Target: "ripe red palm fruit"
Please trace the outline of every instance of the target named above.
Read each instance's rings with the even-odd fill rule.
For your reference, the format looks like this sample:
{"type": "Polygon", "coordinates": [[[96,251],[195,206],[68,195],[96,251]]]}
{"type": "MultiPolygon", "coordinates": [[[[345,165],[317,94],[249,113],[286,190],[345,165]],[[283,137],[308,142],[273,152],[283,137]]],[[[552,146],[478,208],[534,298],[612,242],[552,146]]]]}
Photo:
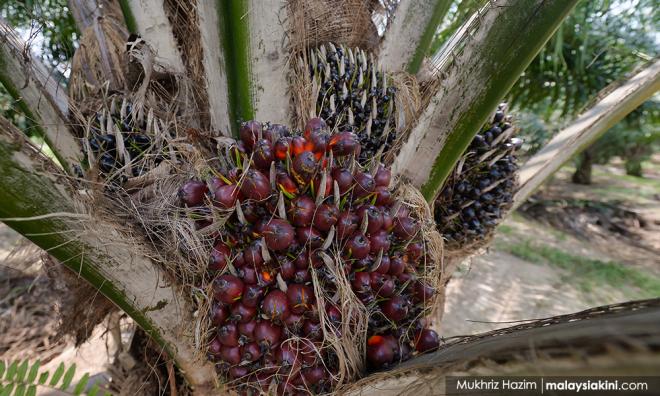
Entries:
{"type": "Polygon", "coordinates": [[[203,203],[205,194],[208,190],[206,183],[199,181],[193,180],[189,180],[179,189],[178,194],[179,198],[184,205],[189,207],[201,205],[203,203]]]}
{"type": "Polygon", "coordinates": [[[208,347],[208,353],[214,357],[215,358],[219,358],[223,346],[221,342],[219,340],[217,336],[216,335],[211,341],[208,347]]]}
{"type": "Polygon", "coordinates": [[[290,148],[292,156],[294,157],[306,151],[311,151],[311,143],[309,143],[301,136],[294,136],[291,140],[290,144],[290,148]]]}
{"type": "Polygon", "coordinates": [[[252,157],[255,165],[258,169],[265,170],[269,170],[271,162],[274,160],[274,154],[271,143],[267,139],[262,139],[257,141],[254,148],[252,157]]]}
{"type": "Polygon", "coordinates": [[[369,240],[365,235],[360,233],[355,233],[346,243],[345,248],[345,252],[346,256],[350,258],[359,260],[364,258],[368,256],[370,249],[370,244],[369,240]]]}
{"type": "Polygon", "coordinates": [[[332,179],[337,182],[341,194],[342,194],[349,190],[354,184],[353,177],[352,173],[346,168],[335,168],[332,172],[332,179]]]}
{"type": "Polygon", "coordinates": [[[306,283],[311,281],[312,279],[311,274],[308,269],[297,269],[295,272],[294,278],[294,282],[297,283],[306,283]]]}
{"type": "Polygon", "coordinates": [[[212,271],[221,271],[225,269],[229,260],[229,257],[231,253],[230,248],[221,241],[216,244],[212,250],[211,255],[209,260],[208,269],[212,271]]]}
{"type": "Polygon", "coordinates": [[[370,245],[370,251],[372,255],[376,255],[382,250],[386,255],[389,250],[391,245],[389,233],[385,230],[382,229],[372,233],[369,237],[370,245]]]}
{"type": "Polygon", "coordinates": [[[254,339],[258,344],[263,346],[267,348],[271,348],[279,344],[282,334],[282,328],[279,326],[269,321],[265,320],[261,320],[256,323],[254,330],[254,339]]]}
{"type": "Polygon", "coordinates": [[[371,174],[363,172],[357,172],[354,176],[355,186],[355,193],[357,197],[363,197],[370,194],[374,192],[376,187],[375,180],[371,174]]]}
{"type": "Polygon", "coordinates": [[[431,301],[435,293],[435,289],[429,285],[425,282],[420,280],[414,283],[413,288],[413,301],[416,303],[422,303],[431,301]]]}
{"type": "Polygon", "coordinates": [[[236,326],[239,333],[239,337],[243,343],[250,342],[254,341],[254,330],[257,323],[255,319],[249,321],[244,323],[240,323],[236,326]]]}
{"type": "Polygon", "coordinates": [[[327,204],[322,204],[318,207],[314,216],[314,225],[318,230],[326,232],[330,230],[331,227],[336,224],[339,216],[339,209],[334,205],[325,203],[327,204]]]}
{"type": "Polygon", "coordinates": [[[347,132],[341,132],[336,134],[331,137],[328,145],[330,146],[335,156],[344,156],[353,154],[357,154],[360,146],[358,138],[354,133],[346,131],[347,132]]]}
{"type": "Polygon", "coordinates": [[[392,222],[394,221],[393,217],[390,213],[388,209],[382,211],[383,227],[384,230],[391,231],[393,228],[394,223],[392,222]]]}
{"type": "Polygon", "coordinates": [[[284,281],[288,281],[292,280],[295,275],[296,267],[293,261],[289,259],[286,255],[283,259],[279,260],[279,272],[284,281]]]}
{"type": "Polygon", "coordinates": [[[229,369],[228,375],[229,374],[230,379],[239,379],[245,377],[249,374],[249,370],[248,367],[244,366],[234,366],[229,369]]]}
{"type": "Polygon", "coordinates": [[[241,203],[241,209],[245,218],[247,222],[252,223],[256,223],[260,218],[258,211],[258,205],[253,201],[248,200],[241,203]]]}
{"type": "Polygon", "coordinates": [[[262,354],[261,349],[257,343],[252,342],[242,346],[240,351],[241,359],[245,361],[252,362],[256,361],[261,358],[262,354]]]}
{"type": "Polygon", "coordinates": [[[239,323],[246,323],[250,321],[255,317],[256,313],[256,308],[245,304],[243,302],[239,302],[231,305],[231,316],[233,320],[239,323]]]}
{"type": "Polygon", "coordinates": [[[406,253],[410,260],[414,262],[419,260],[422,256],[424,252],[424,247],[422,243],[420,242],[413,242],[408,245],[406,249],[406,253]]]}
{"type": "Polygon", "coordinates": [[[258,201],[266,200],[271,194],[271,187],[269,179],[261,171],[254,169],[248,169],[245,173],[240,188],[241,193],[244,197],[258,201]]]}
{"type": "Polygon", "coordinates": [[[302,314],[310,309],[311,305],[315,303],[315,298],[313,293],[310,287],[304,285],[298,284],[290,284],[286,293],[289,304],[291,311],[295,314],[302,314]]]}
{"type": "Polygon", "coordinates": [[[407,217],[397,216],[394,220],[394,226],[393,231],[395,235],[399,238],[404,241],[409,241],[416,235],[420,228],[419,223],[415,219],[411,217],[407,217]]]}
{"type": "Polygon", "coordinates": [[[243,255],[246,265],[253,268],[257,268],[261,267],[264,262],[263,257],[261,251],[261,246],[259,241],[254,241],[244,250],[243,255]]]}
{"type": "Polygon", "coordinates": [[[374,270],[374,272],[377,272],[382,274],[386,274],[389,272],[390,268],[390,264],[391,260],[390,261],[390,256],[384,255],[383,255],[380,261],[380,264],[374,270]]]}
{"type": "Polygon", "coordinates": [[[327,125],[324,119],[318,117],[314,117],[309,119],[306,124],[304,130],[303,135],[305,139],[310,140],[314,132],[323,132],[327,129],[327,125]]]}
{"type": "Polygon", "coordinates": [[[218,328],[217,333],[217,337],[220,343],[225,346],[231,346],[231,347],[239,345],[239,335],[236,324],[232,323],[225,323],[224,325],[218,328]]]}
{"type": "Polygon", "coordinates": [[[310,197],[306,196],[299,196],[291,201],[291,205],[289,209],[288,214],[290,216],[292,224],[298,227],[307,226],[311,224],[314,214],[316,207],[315,203],[310,197]]]}
{"type": "Polygon", "coordinates": [[[376,195],[376,199],[375,204],[381,206],[388,206],[393,204],[393,198],[391,193],[388,187],[382,186],[376,186],[375,191],[376,195]]]}
{"type": "Polygon", "coordinates": [[[264,294],[264,290],[263,286],[256,284],[249,284],[245,286],[243,294],[242,300],[241,300],[244,305],[251,307],[257,307],[262,298],[264,294]]]}
{"type": "Polygon", "coordinates": [[[247,121],[240,126],[239,133],[241,140],[245,145],[247,149],[252,150],[259,136],[259,131],[263,130],[262,123],[255,121],[247,121]]]}
{"type": "Polygon", "coordinates": [[[262,302],[261,309],[262,314],[268,319],[275,322],[281,322],[289,315],[290,309],[287,297],[285,293],[277,289],[275,290],[271,290],[264,298],[262,302]]]}
{"type": "Polygon", "coordinates": [[[371,279],[371,287],[374,292],[381,298],[385,298],[389,297],[393,295],[395,290],[395,284],[393,280],[390,276],[376,272],[370,273],[371,279]]]}
{"type": "Polygon", "coordinates": [[[212,306],[211,316],[212,320],[212,324],[215,326],[219,326],[223,324],[226,320],[228,318],[229,314],[227,307],[224,305],[214,302],[212,306]]]}
{"type": "Polygon", "coordinates": [[[357,293],[367,293],[371,291],[371,278],[368,272],[355,272],[353,276],[353,280],[351,281],[352,289],[357,293]]]}
{"type": "Polygon", "coordinates": [[[439,339],[438,335],[434,330],[430,329],[422,329],[415,338],[415,349],[421,353],[434,350],[439,347],[439,339]]]}
{"type": "Polygon", "coordinates": [[[285,372],[297,373],[300,369],[301,362],[300,359],[300,352],[296,341],[289,340],[282,343],[276,351],[275,354],[277,361],[282,367],[285,372]]]}
{"type": "Polygon", "coordinates": [[[368,222],[367,227],[367,233],[373,233],[381,229],[383,224],[382,214],[380,210],[376,207],[372,205],[362,205],[357,211],[358,218],[362,221],[362,220],[366,214],[368,222]]]}
{"type": "Polygon", "coordinates": [[[221,350],[220,355],[221,359],[231,365],[237,365],[240,363],[241,359],[240,351],[240,347],[236,346],[225,346],[221,350]]]}
{"type": "Polygon", "coordinates": [[[313,227],[307,226],[296,228],[296,239],[300,245],[308,245],[314,248],[320,247],[323,243],[323,239],[320,232],[313,227]]]}
{"type": "Polygon", "coordinates": [[[214,296],[217,300],[227,304],[231,304],[241,299],[244,288],[244,283],[237,277],[229,274],[225,274],[215,279],[213,283],[214,296]]]}
{"type": "Polygon", "coordinates": [[[321,252],[322,254],[322,250],[318,249],[310,252],[308,256],[310,265],[314,268],[319,268],[325,264],[322,257],[321,252]]]}
{"type": "Polygon", "coordinates": [[[388,273],[393,276],[397,276],[403,273],[406,268],[406,264],[403,256],[398,252],[390,257],[390,267],[388,273]]]}
{"type": "Polygon", "coordinates": [[[267,247],[275,251],[280,251],[285,250],[290,246],[294,239],[294,229],[287,221],[280,219],[272,219],[267,224],[264,231],[264,235],[267,247]]]}
{"type": "Polygon", "coordinates": [[[273,141],[280,137],[287,137],[291,134],[287,126],[280,124],[270,124],[267,128],[264,135],[268,140],[273,141]]]}
{"type": "Polygon", "coordinates": [[[287,173],[283,172],[279,172],[276,176],[276,182],[281,190],[285,191],[285,192],[294,196],[298,194],[298,188],[295,182],[287,173]]]}
{"type": "Polygon", "coordinates": [[[341,241],[342,240],[351,236],[357,231],[359,219],[357,215],[353,212],[349,211],[344,211],[340,213],[338,220],[336,224],[337,235],[341,241]]]}
{"type": "Polygon", "coordinates": [[[376,174],[374,178],[377,186],[388,187],[390,183],[391,179],[391,170],[388,168],[386,168],[381,164],[378,169],[376,174]]]}
{"type": "Polygon", "coordinates": [[[317,341],[322,339],[323,335],[321,324],[308,319],[303,323],[302,332],[304,336],[311,340],[317,341]]]}
{"type": "Polygon", "coordinates": [[[299,355],[302,365],[306,367],[312,366],[316,364],[320,358],[320,351],[312,341],[308,339],[302,338],[298,341],[299,355]]]}
{"type": "MultiPolygon", "coordinates": [[[[326,175],[325,188],[324,195],[325,197],[330,196],[333,192],[333,180],[331,176],[330,175],[326,175]]],[[[321,173],[317,173],[312,182],[314,188],[313,192],[318,193],[323,176],[321,173]]]]}
{"type": "Polygon", "coordinates": [[[257,270],[252,266],[245,266],[237,270],[237,276],[243,281],[245,285],[254,285],[258,283],[257,274],[257,270]]]}
{"type": "Polygon", "coordinates": [[[312,145],[312,149],[315,154],[315,157],[319,160],[322,158],[326,151],[330,137],[327,133],[319,132],[313,132],[309,140],[312,145]]]}
{"type": "Polygon", "coordinates": [[[287,154],[291,155],[291,137],[280,137],[276,142],[274,146],[274,154],[275,158],[282,161],[287,159],[287,154]]]}
{"type": "Polygon", "coordinates": [[[324,367],[320,366],[314,366],[303,369],[301,372],[307,386],[309,387],[313,387],[318,384],[320,384],[327,381],[328,376],[328,372],[324,367]]]}
{"type": "Polygon", "coordinates": [[[224,209],[228,209],[233,208],[237,200],[239,191],[237,185],[226,185],[222,186],[215,190],[213,198],[215,205],[219,207],[224,209]]]}
{"type": "Polygon", "coordinates": [[[408,300],[401,296],[393,296],[388,300],[381,304],[381,309],[383,313],[387,318],[393,322],[397,323],[403,320],[408,314],[410,304],[408,300]]]}
{"type": "Polygon", "coordinates": [[[315,172],[318,164],[317,160],[313,153],[309,151],[304,151],[297,155],[293,161],[292,168],[295,176],[299,183],[308,183],[315,172]]]}
{"type": "Polygon", "coordinates": [[[276,278],[276,274],[274,271],[267,268],[264,268],[258,271],[257,270],[257,274],[258,284],[264,286],[268,286],[274,283],[276,278]]]}
{"type": "MultiPolygon", "coordinates": [[[[292,313],[285,319],[284,324],[289,331],[297,335],[301,329],[304,322],[304,316],[305,315],[301,314],[292,313]]],[[[289,285],[290,288],[293,285],[289,285]]]]}
{"type": "Polygon", "coordinates": [[[367,341],[367,358],[371,366],[378,369],[383,367],[393,362],[394,358],[394,351],[391,345],[383,336],[377,335],[372,335],[367,341]]]}
{"type": "Polygon", "coordinates": [[[335,306],[330,304],[326,304],[326,314],[330,323],[337,327],[341,324],[342,315],[340,309],[335,306]]]}

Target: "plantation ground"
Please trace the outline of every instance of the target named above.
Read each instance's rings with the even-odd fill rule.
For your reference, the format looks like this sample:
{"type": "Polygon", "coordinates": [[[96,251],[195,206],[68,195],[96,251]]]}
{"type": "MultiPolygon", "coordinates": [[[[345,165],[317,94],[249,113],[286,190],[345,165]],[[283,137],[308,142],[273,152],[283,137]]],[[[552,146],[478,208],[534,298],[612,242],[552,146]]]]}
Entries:
{"type": "MultiPolygon", "coordinates": [[[[503,224],[489,252],[460,266],[449,286],[445,318],[440,332],[445,337],[475,333],[512,325],[511,321],[540,318],[579,311],[590,307],[633,299],[660,296],[660,171],[660,154],[646,167],[644,179],[624,176],[621,164],[595,167],[593,186],[579,186],[569,183],[571,168],[566,167],[527,205],[503,224]]],[[[77,348],[69,341],[58,341],[54,302],[58,293],[39,267],[39,261],[31,259],[35,252],[22,255],[9,255],[20,242],[16,234],[0,224],[0,356],[5,359],[41,359],[54,369],[62,360],[68,364],[75,362],[80,368],[79,372],[104,373],[110,360],[109,352],[114,350],[112,337],[98,329],[91,341],[77,348]]]]}

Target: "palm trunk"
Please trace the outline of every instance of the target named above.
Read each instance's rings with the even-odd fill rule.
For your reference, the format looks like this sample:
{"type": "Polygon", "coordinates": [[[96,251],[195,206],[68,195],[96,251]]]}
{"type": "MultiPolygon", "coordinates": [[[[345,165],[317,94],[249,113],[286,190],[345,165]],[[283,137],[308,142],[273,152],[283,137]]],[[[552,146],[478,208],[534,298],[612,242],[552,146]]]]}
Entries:
{"type": "Polygon", "coordinates": [[[627,175],[637,177],[643,177],[643,170],[642,163],[645,157],[649,154],[649,150],[647,146],[640,145],[636,145],[626,153],[624,166],[627,175]]]}
{"type": "Polygon", "coordinates": [[[593,156],[590,150],[588,149],[580,154],[577,161],[576,169],[571,178],[572,182],[576,184],[589,185],[592,183],[592,174],[593,156]]]}

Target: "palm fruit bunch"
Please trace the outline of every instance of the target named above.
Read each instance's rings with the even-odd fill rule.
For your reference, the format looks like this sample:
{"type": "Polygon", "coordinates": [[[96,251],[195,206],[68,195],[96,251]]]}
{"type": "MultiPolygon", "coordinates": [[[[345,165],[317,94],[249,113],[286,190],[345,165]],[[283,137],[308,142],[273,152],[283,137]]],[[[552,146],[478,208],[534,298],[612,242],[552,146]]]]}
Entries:
{"type": "Polygon", "coordinates": [[[309,72],[320,88],[316,101],[316,111],[328,124],[332,129],[353,131],[358,136],[362,149],[359,158],[361,164],[374,157],[380,152],[386,152],[391,148],[396,138],[395,119],[395,100],[396,88],[388,83],[388,77],[374,61],[373,55],[358,48],[353,49],[328,43],[308,52],[309,72]]]}
{"type": "Polygon", "coordinates": [[[260,394],[276,386],[278,394],[321,394],[331,392],[338,382],[341,362],[327,337],[351,338],[348,306],[351,300],[368,313],[366,338],[362,334],[368,367],[373,370],[386,368],[411,357],[414,353],[438,348],[438,335],[428,327],[424,317],[429,311],[434,289],[422,280],[423,271],[430,266],[419,221],[407,207],[396,200],[390,185],[391,172],[381,165],[369,172],[360,169],[355,157],[361,152],[358,137],[352,132],[331,133],[323,119],[315,118],[308,121],[303,133],[292,133],[282,125],[265,125],[251,120],[240,127],[240,140],[230,151],[231,162],[227,168],[213,170],[205,180],[190,179],[179,188],[181,206],[196,213],[221,214],[194,220],[212,229],[214,219],[222,218],[223,226],[215,237],[208,264],[213,293],[211,314],[212,330],[207,353],[226,382],[241,394],[260,394]]]}
{"type": "Polygon", "coordinates": [[[97,112],[92,115],[90,124],[85,133],[82,144],[85,154],[86,161],[82,164],[84,168],[96,168],[102,177],[109,180],[124,182],[127,178],[140,176],[159,164],[164,157],[155,143],[155,136],[164,124],[150,112],[146,117],[142,112],[136,111],[132,103],[124,98],[119,102],[116,98],[111,101],[109,109],[97,112]]]}
{"type": "Polygon", "coordinates": [[[516,173],[518,169],[516,151],[522,146],[522,140],[514,136],[515,130],[511,122],[511,117],[506,114],[506,104],[499,105],[491,121],[484,126],[475,136],[443,188],[435,204],[435,217],[438,229],[447,241],[449,247],[461,247],[482,240],[491,233],[505,213],[511,206],[514,190],[517,184],[516,173]]]}

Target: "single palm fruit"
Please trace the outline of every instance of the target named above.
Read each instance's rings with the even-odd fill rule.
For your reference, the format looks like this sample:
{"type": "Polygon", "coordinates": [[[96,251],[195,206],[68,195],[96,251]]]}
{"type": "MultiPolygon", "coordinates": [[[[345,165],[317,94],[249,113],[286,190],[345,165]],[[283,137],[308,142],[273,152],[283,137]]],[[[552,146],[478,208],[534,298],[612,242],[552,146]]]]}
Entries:
{"type": "Polygon", "coordinates": [[[422,329],[415,338],[415,349],[419,352],[425,352],[435,350],[439,347],[439,339],[438,335],[434,330],[430,329],[422,329]]]}
{"type": "Polygon", "coordinates": [[[515,137],[515,131],[511,117],[506,114],[506,104],[499,105],[493,117],[473,139],[470,145],[444,185],[435,203],[435,218],[438,230],[447,241],[448,248],[459,249],[464,246],[482,241],[489,236],[512,204],[513,193],[517,186],[517,173],[518,167],[516,153],[523,141],[515,137]]]}
{"type": "MultiPolygon", "coordinates": [[[[395,116],[396,106],[396,88],[392,86],[391,78],[379,68],[372,55],[358,48],[351,48],[331,43],[327,43],[308,51],[309,70],[300,70],[301,74],[307,72],[320,86],[316,100],[316,112],[321,115],[330,128],[342,131],[353,131],[357,136],[361,150],[359,157],[360,163],[365,163],[376,156],[379,151],[386,152],[390,150],[396,138],[395,116]]],[[[301,57],[299,64],[304,64],[301,57]]]]}
{"type": "Polygon", "coordinates": [[[279,290],[272,290],[263,299],[261,307],[262,314],[268,319],[274,322],[280,322],[287,318],[290,313],[290,308],[286,293],[279,290]]]}
{"type": "Polygon", "coordinates": [[[394,358],[394,350],[389,342],[381,335],[372,335],[367,341],[367,358],[371,366],[377,369],[384,367],[393,362],[394,358]]]}
{"type": "Polygon", "coordinates": [[[206,183],[200,181],[194,180],[190,180],[183,185],[179,190],[178,195],[180,199],[183,204],[189,207],[197,206],[202,204],[204,200],[205,195],[208,190],[206,183]]]}

